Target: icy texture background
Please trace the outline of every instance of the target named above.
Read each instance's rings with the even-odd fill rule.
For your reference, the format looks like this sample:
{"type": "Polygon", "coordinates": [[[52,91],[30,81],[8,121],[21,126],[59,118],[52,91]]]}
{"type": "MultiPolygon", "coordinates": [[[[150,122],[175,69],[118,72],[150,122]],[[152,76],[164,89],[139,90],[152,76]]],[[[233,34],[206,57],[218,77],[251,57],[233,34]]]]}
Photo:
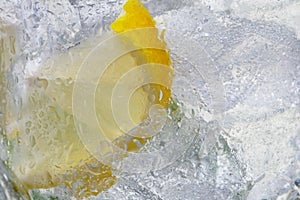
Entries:
{"type": "MultiPolygon", "coordinates": [[[[120,178],[114,186],[94,199],[226,199],[299,199],[300,169],[300,0],[283,1],[269,0],[144,0],[145,5],[156,20],[160,29],[166,29],[165,39],[170,49],[176,70],[173,91],[183,113],[180,122],[166,127],[164,131],[181,141],[186,135],[188,140],[186,150],[173,162],[161,169],[149,166],[143,170],[130,170],[130,165],[125,164],[135,162],[129,158],[124,160],[124,166],[116,175],[120,178]]],[[[64,51],[88,37],[107,29],[109,25],[120,13],[124,1],[85,1],[72,0],[68,1],[27,1],[21,3],[17,1],[0,1],[0,19],[11,25],[19,27],[18,32],[22,37],[17,42],[23,47],[20,51],[27,59],[38,62],[37,58],[45,56],[50,52],[59,50],[64,51]]],[[[50,190],[39,190],[42,195],[59,196],[63,199],[69,198],[63,187],[50,190]]],[[[1,153],[1,158],[5,160],[5,153],[1,153]]],[[[0,147],[4,149],[4,142],[0,147]]]]}

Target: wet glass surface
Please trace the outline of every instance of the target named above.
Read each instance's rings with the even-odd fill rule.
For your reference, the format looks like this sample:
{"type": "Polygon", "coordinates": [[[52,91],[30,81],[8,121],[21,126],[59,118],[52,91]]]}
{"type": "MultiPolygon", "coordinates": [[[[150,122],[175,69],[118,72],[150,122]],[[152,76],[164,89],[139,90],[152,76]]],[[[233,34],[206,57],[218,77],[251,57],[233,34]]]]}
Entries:
{"type": "MultiPolygon", "coordinates": [[[[164,37],[174,68],[174,78],[171,92],[173,101],[168,108],[168,117],[163,128],[145,144],[141,142],[139,153],[133,153],[118,161],[111,173],[105,170],[91,171],[92,161],[87,168],[78,169],[81,173],[89,169],[89,174],[66,174],[65,180],[74,179],[102,174],[101,184],[109,186],[101,189],[91,187],[100,183],[98,179],[87,179],[91,184],[90,191],[98,194],[91,199],[254,199],[299,199],[300,157],[300,39],[300,1],[272,1],[225,0],[219,1],[209,0],[185,1],[169,0],[150,0],[142,1],[153,17],[160,32],[165,30],[164,37]]],[[[29,1],[21,3],[16,1],[0,1],[0,48],[1,114],[0,155],[5,164],[0,166],[0,199],[17,194],[6,177],[8,167],[15,176],[11,181],[21,185],[19,181],[30,179],[40,172],[37,170],[28,175],[27,169],[33,168],[37,165],[44,166],[59,164],[68,156],[65,152],[71,151],[70,162],[80,154],[84,158],[85,152],[79,148],[72,149],[79,141],[71,136],[61,134],[76,132],[73,117],[68,110],[68,104],[60,104],[66,100],[58,94],[70,95],[74,79],[68,79],[73,72],[66,70],[63,78],[50,81],[50,74],[44,73],[42,78],[38,72],[42,69],[58,72],[49,63],[63,63],[64,68],[69,61],[67,57],[74,48],[89,49],[95,40],[90,39],[107,34],[110,30],[109,26],[121,14],[124,1],[85,1],[72,0],[44,2],[38,1],[29,1]],[[64,146],[66,151],[59,152],[57,146],[64,146]],[[52,159],[51,155],[60,155],[58,160],[52,159]],[[54,89],[51,93],[47,88],[52,84],[54,89]],[[26,153],[31,144],[33,150],[26,153]],[[44,157],[43,150],[49,155],[44,157]],[[24,166],[22,160],[28,161],[24,166]]],[[[87,189],[77,182],[69,188],[66,184],[46,189],[35,189],[30,191],[31,199],[72,199],[72,195],[79,193],[87,189]]],[[[74,53],[75,62],[85,53],[74,53]]]]}

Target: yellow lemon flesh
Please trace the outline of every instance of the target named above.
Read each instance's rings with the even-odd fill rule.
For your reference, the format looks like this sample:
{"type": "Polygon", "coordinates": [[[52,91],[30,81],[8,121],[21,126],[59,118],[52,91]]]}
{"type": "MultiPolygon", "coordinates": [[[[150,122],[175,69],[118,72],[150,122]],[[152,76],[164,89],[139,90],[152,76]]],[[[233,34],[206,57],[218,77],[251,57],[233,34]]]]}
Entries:
{"type": "MultiPolygon", "coordinates": [[[[92,38],[71,49],[66,53],[57,56],[34,73],[34,76],[27,79],[29,86],[23,94],[22,101],[22,110],[19,119],[9,112],[5,118],[7,126],[6,131],[12,147],[10,162],[11,168],[20,180],[28,189],[53,187],[61,184],[65,184],[74,191],[74,196],[81,198],[96,194],[111,187],[115,183],[115,178],[112,174],[111,167],[104,164],[95,159],[82,143],[77,133],[72,107],[72,102],[74,82],[82,64],[96,44],[103,43],[103,48],[126,49],[128,45],[119,39],[113,40],[113,45],[105,46],[105,40],[113,34],[111,33],[104,37],[92,38]]],[[[171,63],[169,54],[166,49],[166,45],[158,37],[158,31],[155,27],[155,22],[148,12],[138,0],[130,0],[123,6],[126,14],[122,16],[111,25],[111,29],[118,35],[131,30],[142,28],[154,28],[154,33],[143,35],[132,33],[127,38],[138,50],[122,55],[113,61],[98,80],[98,86],[95,92],[95,104],[97,116],[103,131],[103,138],[110,142],[114,142],[122,146],[126,143],[128,151],[135,151],[139,149],[134,142],[135,138],[143,145],[147,141],[133,137],[129,140],[120,140],[126,133],[119,128],[114,119],[111,108],[111,98],[114,87],[122,76],[139,65],[150,63],[160,64],[171,69],[171,63]],[[152,43],[160,43],[161,49],[143,49],[146,40],[150,47],[152,43]]],[[[149,84],[149,86],[138,88],[129,100],[130,115],[136,124],[142,123],[148,115],[149,105],[158,104],[167,109],[171,93],[170,88],[155,84],[149,84]]],[[[155,77],[159,79],[168,79],[172,82],[173,74],[167,77],[155,68],[149,68],[141,76],[135,78],[155,77]]],[[[103,54],[96,57],[89,58],[91,62],[97,62],[108,55],[103,54]]],[[[117,102],[122,105],[128,102],[117,102]]],[[[84,120],[90,121],[89,116],[84,120]]]]}
{"type": "MultiPolygon", "coordinates": [[[[132,30],[137,29],[144,28],[155,27],[155,22],[149,13],[147,9],[143,7],[142,3],[137,0],[128,0],[124,7],[126,14],[111,24],[111,29],[117,33],[121,33],[132,30]]],[[[156,28],[153,33],[147,34],[145,39],[145,35],[133,34],[129,36],[136,47],[145,46],[145,43],[163,43],[164,49],[142,49],[136,52],[140,54],[140,55],[144,55],[145,59],[141,61],[141,59],[138,64],[148,63],[152,63],[161,64],[166,67],[171,67],[171,62],[169,53],[166,48],[166,44],[158,38],[159,34],[156,28]]],[[[171,90],[167,88],[160,85],[155,85],[157,86],[152,86],[155,93],[155,99],[156,103],[160,104],[167,108],[171,94],[171,90]],[[162,91],[162,97],[159,96],[162,91]]],[[[172,79],[173,75],[171,73],[170,77],[163,77],[164,74],[157,70],[150,70],[149,72],[150,76],[158,77],[161,79],[172,79]]]]}

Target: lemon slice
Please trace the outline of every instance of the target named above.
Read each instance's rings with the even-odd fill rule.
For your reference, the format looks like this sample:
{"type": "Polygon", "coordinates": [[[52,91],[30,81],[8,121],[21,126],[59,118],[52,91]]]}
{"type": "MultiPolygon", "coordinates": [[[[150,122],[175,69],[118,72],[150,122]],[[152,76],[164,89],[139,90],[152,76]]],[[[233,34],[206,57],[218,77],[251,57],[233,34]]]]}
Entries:
{"type": "MultiPolygon", "coordinates": [[[[128,151],[137,149],[134,140],[139,140],[142,146],[145,142],[141,139],[132,137],[128,140],[124,137],[127,133],[117,125],[111,106],[111,99],[115,86],[124,75],[141,65],[157,63],[171,71],[167,76],[155,67],[148,67],[134,78],[138,80],[153,79],[171,84],[173,77],[169,53],[166,49],[166,44],[158,37],[159,33],[155,26],[155,22],[148,12],[138,0],[129,0],[124,6],[125,14],[114,22],[110,27],[115,33],[110,32],[102,36],[90,39],[71,49],[67,52],[56,56],[35,71],[33,76],[27,78],[29,87],[25,88],[26,92],[22,93],[22,106],[21,119],[15,123],[15,118],[7,116],[7,124],[12,125],[6,131],[16,133],[11,137],[12,151],[10,162],[12,169],[20,180],[28,189],[53,187],[63,183],[72,189],[76,197],[85,197],[96,194],[112,186],[116,180],[112,174],[111,167],[97,160],[86,147],[86,141],[96,144],[99,140],[116,144],[122,147],[126,143],[128,151]],[[92,123],[95,117],[86,112],[85,107],[76,107],[78,113],[82,112],[83,116],[78,118],[74,114],[74,83],[82,81],[81,86],[75,91],[83,96],[77,96],[77,99],[84,98],[89,102],[94,102],[96,115],[98,123],[92,123]],[[85,63],[98,63],[106,69],[96,80],[86,81],[89,77],[80,78],[79,73],[85,63]],[[74,122],[74,119],[88,127],[88,131],[84,133],[88,138],[91,131],[96,133],[99,123],[104,133],[96,138],[91,138],[82,143],[83,138],[78,136],[78,128],[74,122]],[[110,63],[101,63],[113,53],[126,51],[133,46],[135,50],[118,56],[110,63]],[[94,99],[84,96],[86,89],[96,87],[94,99]],[[131,30],[151,27],[152,31],[142,34],[131,30]],[[143,48],[146,46],[158,46],[161,48],[143,48]],[[98,44],[102,45],[100,49],[94,48],[98,44]],[[129,35],[125,33],[131,31],[129,35]],[[107,39],[111,42],[106,43],[107,39]]],[[[168,108],[171,92],[169,87],[150,83],[135,90],[129,101],[120,99],[117,103],[121,105],[129,104],[129,113],[134,124],[140,124],[147,118],[149,107],[154,104],[159,104],[164,108],[168,108]]],[[[133,88],[134,79],[123,83],[123,88],[127,94],[126,88],[133,88]]],[[[124,129],[129,130],[134,128],[131,123],[124,129]]],[[[87,74],[93,75],[92,68],[87,74]]]]}
{"type": "MultiPolygon", "coordinates": [[[[170,68],[171,72],[173,70],[171,64],[170,56],[165,43],[162,39],[164,31],[159,39],[159,33],[155,26],[155,21],[151,16],[148,11],[139,0],[128,0],[124,7],[126,14],[111,24],[111,29],[120,34],[129,31],[137,29],[143,29],[151,27],[155,28],[154,31],[144,35],[137,32],[128,36],[131,40],[135,46],[139,47],[146,46],[154,46],[153,44],[159,44],[156,46],[162,46],[162,48],[143,48],[139,51],[137,51],[140,55],[144,55],[144,60],[138,60],[138,64],[149,63],[153,63],[160,64],[165,67],[170,68]]],[[[171,89],[166,87],[159,85],[152,86],[155,97],[155,103],[160,104],[165,108],[168,106],[171,95],[171,89]]],[[[153,77],[159,77],[159,79],[166,79],[173,80],[173,73],[166,77],[160,70],[152,69],[148,70],[148,74],[153,77]]]]}
{"type": "MultiPolygon", "coordinates": [[[[75,91],[81,95],[84,95],[86,88],[90,88],[97,84],[97,88],[95,92],[95,96],[87,96],[92,101],[89,103],[96,105],[96,113],[100,124],[103,130],[104,136],[110,142],[124,134],[118,127],[114,119],[111,107],[111,99],[113,90],[118,80],[131,69],[137,66],[137,63],[134,57],[130,54],[121,55],[115,59],[112,63],[106,63],[105,61],[108,54],[115,49],[127,52],[126,48],[122,42],[118,38],[109,40],[112,41],[107,44],[104,42],[107,37],[111,37],[113,33],[107,33],[105,37],[95,38],[92,40],[87,41],[72,49],[66,54],[61,55],[53,59],[51,64],[44,70],[36,74],[39,82],[45,86],[45,94],[60,106],[63,110],[69,114],[73,114],[72,106],[73,101],[74,82],[81,78],[76,75],[84,66],[82,64],[87,57],[89,59],[85,62],[100,63],[94,68],[106,68],[103,74],[99,76],[98,80],[93,81],[85,80],[81,83],[82,87],[77,87],[79,91],[75,91]],[[100,50],[92,52],[98,57],[88,56],[96,43],[100,44],[103,42],[100,50]],[[107,52],[103,54],[103,49],[107,52]]],[[[136,91],[131,100],[133,105],[131,111],[132,120],[137,124],[141,123],[146,118],[149,102],[148,98],[149,94],[141,88],[136,91]]],[[[91,112],[81,119],[85,124],[89,124],[91,126],[100,126],[96,123],[90,124],[94,116],[92,112],[91,112]]],[[[84,106],[78,105],[79,112],[84,113],[84,106]]],[[[135,78],[145,79],[143,78],[147,75],[146,72],[135,78]]],[[[120,104],[124,105],[128,102],[117,102],[120,104]]],[[[130,89],[130,83],[125,87],[130,89]]],[[[85,98],[80,96],[77,98],[85,98]]]]}

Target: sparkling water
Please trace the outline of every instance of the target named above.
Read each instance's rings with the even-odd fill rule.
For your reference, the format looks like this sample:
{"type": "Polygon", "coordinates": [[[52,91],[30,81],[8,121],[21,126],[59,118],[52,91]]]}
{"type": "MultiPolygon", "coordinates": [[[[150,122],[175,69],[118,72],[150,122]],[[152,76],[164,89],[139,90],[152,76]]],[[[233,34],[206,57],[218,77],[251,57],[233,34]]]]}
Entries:
{"type": "MultiPolygon", "coordinates": [[[[224,0],[220,1],[212,0],[147,0],[143,2],[156,21],[160,31],[165,30],[164,37],[170,51],[175,71],[172,94],[178,108],[175,116],[167,121],[165,126],[139,153],[130,155],[121,161],[114,173],[118,181],[110,188],[91,199],[234,199],[300,199],[300,23],[300,1],[224,0]]],[[[72,0],[47,2],[35,1],[0,1],[1,65],[1,109],[1,113],[16,113],[23,105],[19,98],[31,87],[23,78],[30,76],[41,61],[56,52],[65,52],[90,37],[108,30],[111,23],[120,15],[124,1],[85,1],[72,0]],[[8,103],[6,99],[13,99],[13,103],[8,103]]],[[[18,183],[17,178],[8,174],[9,163],[0,166],[0,198],[19,198],[13,189],[10,179],[18,183]]],[[[67,188],[61,187],[31,191],[31,199],[72,199],[67,188]]],[[[10,159],[10,149],[5,134],[1,134],[1,158],[4,162],[10,159]]],[[[7,128],[7,124],[1,123],[1,132],[7,128]]]]}

